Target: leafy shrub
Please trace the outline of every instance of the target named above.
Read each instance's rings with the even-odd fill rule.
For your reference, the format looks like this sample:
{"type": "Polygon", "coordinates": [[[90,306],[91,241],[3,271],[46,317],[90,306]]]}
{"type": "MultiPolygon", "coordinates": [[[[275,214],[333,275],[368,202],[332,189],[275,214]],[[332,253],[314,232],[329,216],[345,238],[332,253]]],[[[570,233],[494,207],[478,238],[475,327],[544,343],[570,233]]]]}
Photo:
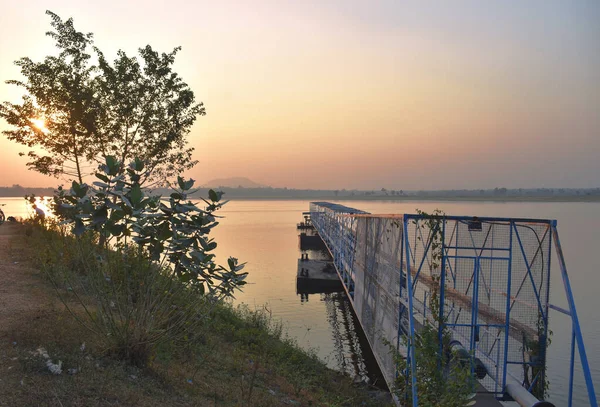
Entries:
{"type": "Polygon", "coordinates": [[[63,242],[54,248],[55,253],[43,262],[56,285],[65,295],[67,305],[73,300],[83,308],[85,318],[80,320],[105,342],[109,351],[137,365],[146,364],[158,345],[188,340],[215,301],[232,295],[234,290],[244,285],[246,274],[235,258],[229,258],[226,267],[217,265],[213,252],[217,243],[207,235],[218,224],[214,212],[222,207],[221,194],[211,190],[205,208],[201,209],[187,199],[187,194],[193,186],[193,180],[178,179],[178,186],[166,201],[159,196],[151,196],[141,189],[140,180],[144,175],[144,163],[137,159],[127,168],[112,157],[108,157],[96,176],[99,180],[90,185],[73,182],[71,190],[59,189],[54,199],[54,209],[61,223],[46,226],[63,242]],[[70,231],[65,229],[65,225],[70,225],[70,231]]]}
{"type": "MultiPolygon", "coordinates": [[[[441,354],[438,329],[427,322],[415,337],[416,371],[416,377],[418,396],[418,405],[426,407],[442,406],[447,407],[461,407],[473,405],[474,401],[475,380],[471,370],[470,363],[466,362],[449,347],[450,339],[448,332],[444,332],[442,342],[442,350],[441,354]]],[[[406,367],[406,360],[397,354],[396,358],[400,373],[396,379],[394,392],[405,406],[412,406],[412,396],[411,387],[412,375],[410,369],[406,367]]]]}
{"type": "MultiPolygon", "coordinates": [[[[412,340],[407,334],[402,339],[408,347],[412,347],[415,360],[416,392],[419,406],[430,407],[438,406],[451,407],[461,407],[475,405],[475,379],[472,369],[472,357],[467,360],[452,349],[450,332],[445,325],[445,319],[440,310],[440,299],[441,281],[439,273],[443,254],[443,224],[445,213],[437,209],[431,215],[417,209],[417,213],[423,216],[423,222],[412,221],[416,227],[425,230],[426,236],[423,243],[425,247],[430,247],[430,259],[431,281],[429,301],[430,316],[423,318],[422,326],[412,340]]],[[[388,342],[387,344],[394,354],[399,374],[396,378],[394,392],[403,405],[412,405],[413,401],[412,385],[413,373],[407,360],[388,342]]],[[[417,236],[418,241],[423,238],[417,236]]]]}

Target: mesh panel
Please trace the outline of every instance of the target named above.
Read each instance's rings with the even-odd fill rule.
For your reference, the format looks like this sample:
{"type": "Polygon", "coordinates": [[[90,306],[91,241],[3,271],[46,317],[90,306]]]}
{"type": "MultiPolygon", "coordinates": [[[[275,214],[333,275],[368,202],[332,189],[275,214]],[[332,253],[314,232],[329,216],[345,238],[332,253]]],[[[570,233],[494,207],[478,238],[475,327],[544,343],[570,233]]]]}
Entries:
{"type": "Polygon", "coordinates": [[[424,323],[439,328],[437,319],[433,317],[430,301],[434,291],[439,292],[439,305],[445,327],[452,338],[474,357],[471,366],[484,365],[484,373],[478,380],[486,391],[501,395],[506,382],[516,382],[528,386],[535,382],[544,384],[544,375],[549,287],[550,223],[546,221],[534,222],[487,218],[447,217],[434,219],[413,215],[376,216],[335,204],[313,203],[311,207],[312,222],[332,252],[341,277],[351,296],[352,304],[388,383],[394,382],[398,368],[390,351],[390,344],[406,357],[408,350],[402,336],[410,335],[409,322],[412,315],[416,336],[424,323]],[[412,309],[407,295],[412,287],[412,309]]]}

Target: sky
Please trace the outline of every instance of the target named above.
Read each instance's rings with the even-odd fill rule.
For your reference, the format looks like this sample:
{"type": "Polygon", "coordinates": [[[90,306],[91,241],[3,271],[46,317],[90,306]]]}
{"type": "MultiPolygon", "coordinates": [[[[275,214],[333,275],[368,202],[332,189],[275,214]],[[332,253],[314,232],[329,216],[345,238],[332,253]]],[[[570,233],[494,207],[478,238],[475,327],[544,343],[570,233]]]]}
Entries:
{"type": "MultiPolygon", "coordinates": [[[[306,0],[302,1],[162,1],[0,0],[0,101],[18,101],[23,91],[3,81],[21,77],[13,61],[26,55],[37,61],[55,52],[52,40],[43,34],[50,29],[46,8],[65,18],[73,17],[77,30],[94,33],[95,43],[109,57],[121,49],[131,54],[147,44],[164,53],[182,45],[174,67],[206,106],[207,115],[198,119],[188,138],[200,163],[186,175],[202,183],[215,178],[242,176],[273,187],[340,189],[399,189],[403,190],[554,187],[600,187],[600,2],[593,0],[508,1],[504,0],[435,2],[411,1],[306,0]]],[[[0,185],[55,186],[62,182],[27,170],[21,148],[0,135],[0,185]]],[[[0,131],[9,127],[0,119],[0,131]]]]}

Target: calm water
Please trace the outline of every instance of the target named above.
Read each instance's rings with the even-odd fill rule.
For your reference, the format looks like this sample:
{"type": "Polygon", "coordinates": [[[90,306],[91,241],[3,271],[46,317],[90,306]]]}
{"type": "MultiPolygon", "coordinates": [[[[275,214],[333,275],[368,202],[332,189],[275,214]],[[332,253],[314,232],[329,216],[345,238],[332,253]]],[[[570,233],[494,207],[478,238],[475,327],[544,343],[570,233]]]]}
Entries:
{"type": "MultiPolygon", "coordinates": [[[[314,349],[321,358],[332,367],[343,370],[352,375],[364,376],[368,370],[369,359],[361,356],[361,338],[354,333],[355,320],[349,310],[347,301],[339,294],[311,294],[305,302],[296,291],[297,261],[299,257],[297,223],[302,220],[302,212],[308,210],[308,201],[232,201],[219,213],[224,216],[213,235],[219,244],[217,255],[224,259],[231,255],[247,263],[246,270],[250,273],[245,291],[237,295],[236,302],[259,308],[265,306],[271,311],[274,317],[282,319],[289,335],[295,338],[302,347],[314,349]]],[[[454,215],[545,218],[556,219],[579,315],[596,388],[600,389],[600,318],[597,313],[600,306],[600,259],[597,253],[600,242],[600,203],[493,203],[471,202],[418,202],[340,201],[340,203],[374,213],[414,213],[416,208],[429,212],[437,208],[454,215]]],[[[568,380],[570,325],[567,318],[551,310],[550,323],[553,334],[548,363],[551,399],[558,406],[565,404],[568,380]]],[[[553,259],[551,282],[551,303],[567,308],[557,261],[553,259]]],[[[26,209],[21,198],[0,198],[0,203],[6,203],[3,209],[7,216],[26,216],[26,209]]],[[[585,384],[582,375],[575,378],[575,406],[585,405],[585,384]]]]}

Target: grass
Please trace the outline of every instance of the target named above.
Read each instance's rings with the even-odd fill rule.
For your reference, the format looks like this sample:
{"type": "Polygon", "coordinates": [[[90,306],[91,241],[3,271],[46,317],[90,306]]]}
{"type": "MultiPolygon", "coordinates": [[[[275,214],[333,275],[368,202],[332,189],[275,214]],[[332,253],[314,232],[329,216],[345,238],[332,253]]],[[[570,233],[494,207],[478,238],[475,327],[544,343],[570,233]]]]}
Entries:
{"type": "MultiPolygon", "coordinates": [[[[381,398],[375,398],[369,389],[354,385],[351,379],[327,368],[315,355],[300,349],[294,341],[286,336],[279,322],[273,319],[267,309],[251,310],[222,303],[212,306],[210,316],[183,341],[160,344],[144,368],[136,367],[107,352],[102,340],[75,320],[60,301],[50,283],[29,261],[17,265],[29,282],[21,287],[23,296],[31,295],[32,303],[40,302],[37,307],[20,311],[19,317],[0,327],[0,406],[166,406],[377,406],[382,405],[381,398]],[[47,368],[44,358],[35,353],[40,346],[45,349],[53,362],[62,361],[62,375],[52,375],[47,368]],[[76,374],[69,374],[68,369],[76,369],[76,374]]],[[[17,228],[8,249],[24,258],[34,259],[46,240],[35,239],[35,230],[25,237],[24,228],[17,228]]]]}

